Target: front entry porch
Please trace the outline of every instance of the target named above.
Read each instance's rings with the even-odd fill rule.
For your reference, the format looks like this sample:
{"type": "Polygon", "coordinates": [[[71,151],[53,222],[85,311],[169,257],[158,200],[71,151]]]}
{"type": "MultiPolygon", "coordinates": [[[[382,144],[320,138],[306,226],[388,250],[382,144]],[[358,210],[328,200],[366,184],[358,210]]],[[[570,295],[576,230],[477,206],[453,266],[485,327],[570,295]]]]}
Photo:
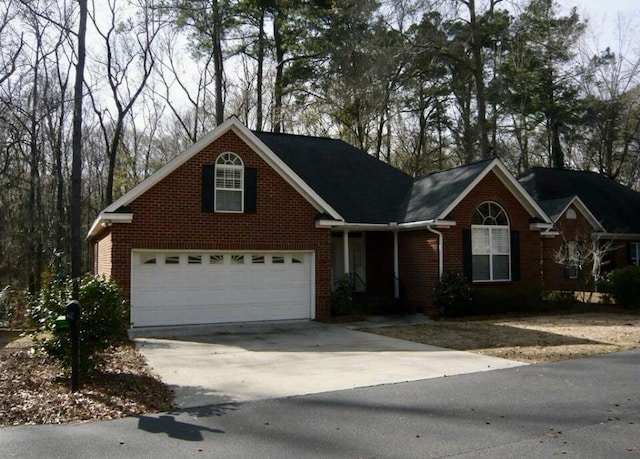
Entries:
{"type": "Polygon", "coordinates": [[[391,313],[404,311],[400,306],[400,283],[398,272],[397,233],[389,231],[346,231],[342,230],[332,232],[331,245],[331,273],[332,287],[335,288],[343,277],[347,276],[354,290],[354,299],[360,309],[365,313],[391,313]]]}

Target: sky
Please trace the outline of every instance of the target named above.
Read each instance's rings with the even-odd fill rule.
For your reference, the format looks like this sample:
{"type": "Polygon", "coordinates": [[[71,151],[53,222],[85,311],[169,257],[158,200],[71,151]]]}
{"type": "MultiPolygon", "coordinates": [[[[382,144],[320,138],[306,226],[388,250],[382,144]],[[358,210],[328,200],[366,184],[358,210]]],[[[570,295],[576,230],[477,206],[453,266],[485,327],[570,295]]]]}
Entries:
{"type": "Polygon", "coordinates": [[[619,48],[621,39],[628,46],[635,46],[636,38],[640,29],[640,0],[557,0],[558,4],[567,11],[575,6],[580,16],[589,20],[590,29],[596,34],[600,50],[610,45],[613,50],[619,48]],[[619,21],[623,24],[622,28],[618,27],[619,21]]]}

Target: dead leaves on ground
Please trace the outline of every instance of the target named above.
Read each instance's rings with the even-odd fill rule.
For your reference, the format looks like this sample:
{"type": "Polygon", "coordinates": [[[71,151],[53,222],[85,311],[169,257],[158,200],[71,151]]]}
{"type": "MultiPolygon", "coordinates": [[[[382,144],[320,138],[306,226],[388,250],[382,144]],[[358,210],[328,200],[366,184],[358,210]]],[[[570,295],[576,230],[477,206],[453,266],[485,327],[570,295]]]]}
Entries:
{"type": "Polygon", "coordinates": [[[55,361],[24,350],[0,354],[0,426],[42,424],[54,424],[92,420],[105,420],[173,409],[173,395],[170,389],[152,375],[143,358],[130,343],[108,350],[103,370],[81,381],[81,390],[71,394],[69,376],[55,361]]]}

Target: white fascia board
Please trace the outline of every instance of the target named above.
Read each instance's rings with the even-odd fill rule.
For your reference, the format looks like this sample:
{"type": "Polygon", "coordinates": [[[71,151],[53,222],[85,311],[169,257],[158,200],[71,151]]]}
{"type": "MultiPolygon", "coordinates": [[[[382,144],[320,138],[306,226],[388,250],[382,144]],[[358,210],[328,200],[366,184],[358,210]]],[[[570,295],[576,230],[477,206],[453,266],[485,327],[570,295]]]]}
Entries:
{"type": "Polygon", "coordinates": [[[529,213],[532,216],[542,219],[545,223],[552,224],[551,219],[507,169],[499,159],[495,158],[484,169],[467,187],[463,192],[459,194],[453,202],[440,214],[436,220],[442,220],[453,211],[453,210],[486,176],[490,171],[497,170],[497,176],[529,213]]]}
{"type": "Polygon", "coordinates": [[[557,231],[550,230],[548,231],[544,231],[540,233],[541,237],[549,238],[553,238],[560,235],[561,234],[557,231]]]}
{"type": "Polygon", "coordinates": [[[131,223],[133,219],[133,213],[114,213],[102,212],[94,221],[87,235],[87,239],[98,234],[103,227],[109,226],[113,223],[131,223]]]}
{"type": "Polygon", "coordinates": [[[622,233],[600,232],[594,232],[594,236],[599,239],[627,240],[640,240],[640,233],[622,233]]]}
{"type": "Polygon", "coordinates": [[[605,228],[601,224],[584,203],[578,196],[574,196],[558,215],[558,218],[553,222],[556,223],[561,216],[565,214],[567,210],[573,203],[576,207],[595,230],[599,232],[606,232],[605,228]]]}
{"type": "Polygon", "coordinates": [[[426,221],[422,221],[403,223],[396,225],[401,229],[410,229],[429,228],[427,227],[436,228],[443,228],[445,229],[456,225],[456,221],[450,220],[430,220],[426,221]]]}
{"type": "Polygon", "coordinates": [[[302,195],[319,211],[327,213],[337,220],[343,220],[339,213],[328,204],[263,143],[245,126],[235,117],[231,117],[211,131],[182,153],[174,158],[161,168],[104,209],[103,214],[117,211],[120,207],[128,205],[193,157],[228,131],[232,130],[243,140],[248,143],[257,154],[302,195]]]}
{"type": "Polygon", "coordinates": [[[332,226],[343,231],[386,231],[393,228],[388,224],[379,224],[357,223],[339,222],[336,226],[335,224],[332,226]]]}
{"type": "Polygon", "coordinates": [[[539,230],[549,230],[553,228],[553,225],[548,223],[533,223],[529,225],[529,229],[532,231],[539,230]]]}
{"type": "Polygon", "coordinates": [[[341,227],[345,225],[344,221],[333,220],[329,219],[318,219],[315,224],[316,228],[328,228],[341,227]]]}

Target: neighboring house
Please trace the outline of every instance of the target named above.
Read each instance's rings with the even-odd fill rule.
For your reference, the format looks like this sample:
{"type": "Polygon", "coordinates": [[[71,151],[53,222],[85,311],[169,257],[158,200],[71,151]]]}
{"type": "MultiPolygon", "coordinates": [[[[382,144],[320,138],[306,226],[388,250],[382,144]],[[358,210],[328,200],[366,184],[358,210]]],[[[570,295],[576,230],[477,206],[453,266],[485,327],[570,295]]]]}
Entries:
{"type": "MultiPolygon", "coordinates": [[[[432,306],[433,290],[444,271],[463,271],[476,289],[516,292],[538,291],[545,286],[541,263],[545,241],[558,238],[545,198],[538,203],[497,158],[414,178],[339,140],[251,131],[235,118],[231,118],[101,212],[88,232],[94,273],[110,275],[120,285],[131,305],[132,327],[297,319],[327,319],[330,315],[330,294],[333,284],[348,273],[356,289],[370,296],[394,299],[409,311],[426,311],[432,306]]],[[[581,211],[589,204],[583,199],[564,203],[581,211]]],[[[599,220],[585,210],[584,217],[600,231],[599,220]]]]}
{"type": "MultiPolygon", "coordinates": [[[[545,240],[543,259],[544,287],[552,289],[575,290],[594,287],[590,282],[590,273],[581,271],[573,262],[585,258],[584,254],[595,241],[603,258],[602,272],[631,264],[640,265],[640,193],[628,188],[605,176],[593,172],[538,168],[533,168],[519,180],[524,187],[538,202],[553,221],[557,237],[545,240]],[[564,264],[558,264],[558,255],[564,256],[564,264]]],[[[583,270],[590,270],[591,266],[584,266],[583,270]]]]}

